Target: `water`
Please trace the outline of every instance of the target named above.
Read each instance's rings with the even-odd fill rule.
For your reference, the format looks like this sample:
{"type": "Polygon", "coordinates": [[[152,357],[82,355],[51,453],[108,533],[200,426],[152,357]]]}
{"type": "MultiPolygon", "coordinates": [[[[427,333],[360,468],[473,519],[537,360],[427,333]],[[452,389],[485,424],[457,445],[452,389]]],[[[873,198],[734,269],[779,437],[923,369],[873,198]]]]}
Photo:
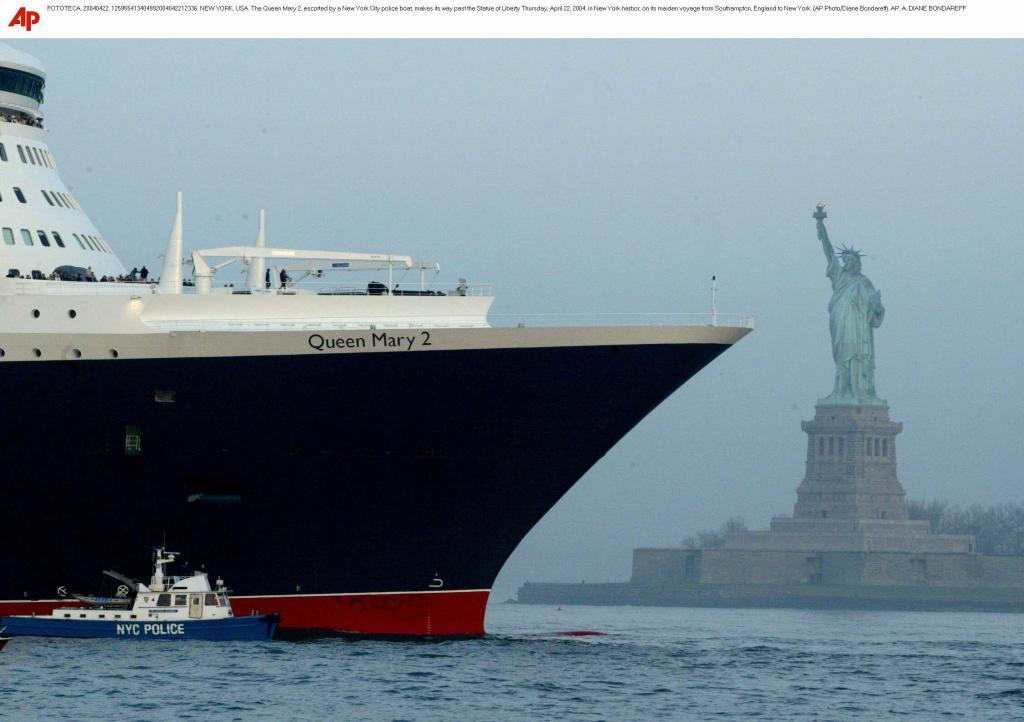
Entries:
{"type": "Polygon", "coordinates": [[[488,613],[488,638],[457,641],[404,641],[325,639],[311,641],[232,644],[16,639],[0,655],[0,718],[141,719],[568,720],[809,719],[1024,719],[1024,616],[1004,614],[563,607],[492,605],[488,613]],[[572,630],[598,630],[607,636],[565,637],[549,633],[572,630]]]}

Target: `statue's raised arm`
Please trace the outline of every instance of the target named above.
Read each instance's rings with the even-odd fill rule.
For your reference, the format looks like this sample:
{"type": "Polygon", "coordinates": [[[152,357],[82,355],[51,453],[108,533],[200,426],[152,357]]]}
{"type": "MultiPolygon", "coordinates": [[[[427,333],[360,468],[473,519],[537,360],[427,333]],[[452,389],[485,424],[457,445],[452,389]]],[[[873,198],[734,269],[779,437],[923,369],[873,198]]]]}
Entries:
{"type": "Polygon", "coordinates": [[[823,251],[827,262],[831,262],[835,256],[833,247],[828,236],[828,234],[824,224],[824,220],[827,216],[824,210],[826,204],[822,202],[817,204],[813,217],[816,221],[818,237],[822,244],[823,251]]]}

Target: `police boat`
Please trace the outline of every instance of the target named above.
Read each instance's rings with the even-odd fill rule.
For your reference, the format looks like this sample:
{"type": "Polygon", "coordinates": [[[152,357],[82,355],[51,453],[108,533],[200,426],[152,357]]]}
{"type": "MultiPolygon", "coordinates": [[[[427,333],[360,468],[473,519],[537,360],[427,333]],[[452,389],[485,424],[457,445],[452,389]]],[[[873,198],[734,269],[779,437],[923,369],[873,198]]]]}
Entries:
{"type": "Polygon", "coordinates": [[[181,640],[186,639],[227,641],[268,640],[272,638],[279,619],[277,614],[237,616],[233,614],[227,591],[220,579],[215,590],[211,586],[207,573],[201,571],[188,576],[171,576],[166,573],[166,566],[174,561],[179,554],[157,547],[154,556],[154,572],[148,585],[113,572],[104,572],[122,581],[134,596],[129,607],[122,602],[89,606],[55,608],[49,615],[16,615],[0,617],[0,627],[6,626],[6,633],[12,636],[181,640]]]}

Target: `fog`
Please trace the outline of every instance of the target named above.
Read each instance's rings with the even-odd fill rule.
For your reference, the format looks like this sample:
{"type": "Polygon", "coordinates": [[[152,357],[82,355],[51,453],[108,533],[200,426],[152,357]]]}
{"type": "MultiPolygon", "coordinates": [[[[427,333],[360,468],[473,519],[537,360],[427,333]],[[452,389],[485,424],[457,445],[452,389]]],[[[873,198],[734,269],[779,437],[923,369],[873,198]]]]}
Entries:
{"type": "Polygon", "coordinates": [[[269,244],[401,253],[442,263],[442,280],[494,283],[496,313],[699,312],[709,309],[709,279],[718,275],[720,310],[752,314],[758,328],[655,410],[584,477],[521,543],[496,584],[494,599],[510,597],[522,581],[626,580],[633,546],[676,546],[684,536],[739,514],[759,529],[775,514],[790,513],[803,469],[805,438],[798,425],[833,385],[826,308],[831,291],[811,214],[817,201],[827,200],[832,240],[865,250],[864,272],[881,292],[887,315],[876,336],[878,392],[905,427],[899,439],[899,475],[910,496],[964,503],[1022,500],[1024,414],[1021,231],[1024,154],[1020,122],[1024,114],[1024,43],[988,41],[456,41],[31,41],[12,44],[41,58],[48,71],[44,112],[62,177],[126,265],[159,269],[178,189],[185,192],[185,248],[252,241],[258,208],[267,208],[269,244]]]}

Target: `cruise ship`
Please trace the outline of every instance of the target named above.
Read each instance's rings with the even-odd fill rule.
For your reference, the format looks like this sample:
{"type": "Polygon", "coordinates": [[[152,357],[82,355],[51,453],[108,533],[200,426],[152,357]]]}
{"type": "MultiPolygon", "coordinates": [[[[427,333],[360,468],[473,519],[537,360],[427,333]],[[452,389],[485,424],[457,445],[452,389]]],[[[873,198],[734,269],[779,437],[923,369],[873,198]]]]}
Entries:
{"type": "Polygon", "coordinates": [[[559,499],[641,419],[752,328],[746,319],[722,316],[690,323],[548,325],[491,323],[489,289],[468,284],[432,285],[438,266],[409,256],[275,247],[265,236],[262,212],[254,241],[216,248],[188,248],[180,193],[161,268],[131,273],[60,177],[41,110],[46,76],[38,60],[16,49],[0,46],[0,491],[5,517],[0,529],[0,616],[49,612],[77,593],[98,591],[95,569],[134,569],[148,562],[137,550],[167,541],[195,567],[220,570],[231,580],[235,614],[279,613],[282,629],[389,635],[482,635],[489,589],[516,545],[559,499]]]}

